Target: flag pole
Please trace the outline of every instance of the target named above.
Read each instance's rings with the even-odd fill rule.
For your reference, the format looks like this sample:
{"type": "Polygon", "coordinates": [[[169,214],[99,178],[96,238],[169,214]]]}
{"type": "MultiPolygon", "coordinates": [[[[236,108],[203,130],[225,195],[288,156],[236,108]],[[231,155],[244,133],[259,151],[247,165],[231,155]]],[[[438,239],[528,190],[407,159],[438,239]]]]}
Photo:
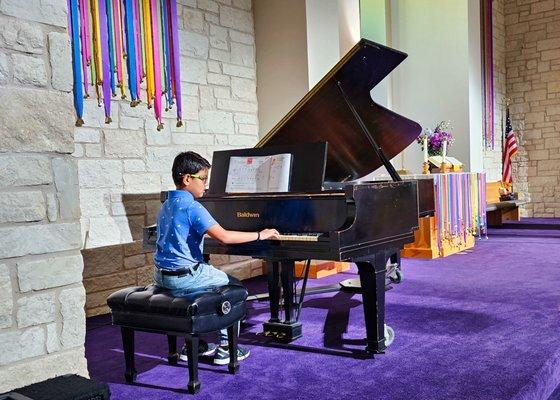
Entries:
{"type": "MultiPolygon", "coordinates": [[[[504,158],[505,152],[504,154],[505,146],[505,138],[504,119],[504,115],[502,112],[501,119],[501,170],[501,175],[503,178],[504,170],[504,158]]],[[[505,98],[502,99],[506,102],[506,106],[505,110],[507,114],[507,110],[509,103],[509,99],[505,98]]]]}
{"type": "MultiPolygon", "coordinates": [[[[501,144],[502,152],[502,178],[504,174],[505,162],[506,140],[506,132],[507,126],[505,129],[504,127],[504,123],[503,114],[502,117],[501,121],[502,125],[502,146],[501,144]]],[[[510,99],[508,98],[504,98],[506,106],[505,109],[505,113],[506,125],[509,113],[509,109],[510,99]]],[[[508,191],[512,188],[510,188],[508,183],[506,182],[502,182],[502,186],[508,191]]]]}

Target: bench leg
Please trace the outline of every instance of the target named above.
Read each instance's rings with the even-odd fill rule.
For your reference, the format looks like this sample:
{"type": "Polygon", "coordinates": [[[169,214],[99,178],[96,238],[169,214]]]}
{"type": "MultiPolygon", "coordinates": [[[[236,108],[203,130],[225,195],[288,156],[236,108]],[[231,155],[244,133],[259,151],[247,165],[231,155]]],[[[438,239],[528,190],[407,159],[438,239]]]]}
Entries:
{"type": "Polygon", "coordinates": [[[125,327],[121,327],[121,333],[122,337],[124,354],[125,358],[125,379],[127,383],[132,383],[135,381],[137,374],[134,363],[134,349],[135,345],[134,340],[134,330],[130,328],[125,327]]]}
{"type": "Polygon", "coordinates": [[[189,381],[187,385],[189,393],[194,394],[198,392],[200,388],[200,382],[198,379],[198,355],[199,339],[198,335],[194,334],[187,338],[187,355],[188,359],[189,381]]]}
{"type": "Polygon", "coordinates": [[[238,336],[240,322],[236,321],[233,325],[227,328],[228,338],[228,344],[229,350],[230,360],[228,364],[228,370],[231,374],[235,374],[239,368],[239,364],[237,358],[238,336]]]}
{"type": "Polygon", "coordinates": [[[168,343],[168,361],[170,365],[176,365],[178,361],[179,355],[177,352],[177,340],[176,336],[172,335],[167,335],[168,343]]]}

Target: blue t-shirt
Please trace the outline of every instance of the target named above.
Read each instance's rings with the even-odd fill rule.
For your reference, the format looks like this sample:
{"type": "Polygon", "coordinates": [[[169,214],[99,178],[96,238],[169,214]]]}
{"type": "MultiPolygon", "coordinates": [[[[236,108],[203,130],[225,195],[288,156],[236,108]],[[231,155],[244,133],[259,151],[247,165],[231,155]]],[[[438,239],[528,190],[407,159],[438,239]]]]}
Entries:
{"type": "Polygon", "coordinates": [[[183,190],[168,191],[168,198],[163,204],[159,214],[157,225],[157,236],[156,251],[154,255],[155,264],[159,267],[165,269],[175,269],[189,267],[203,261],[202,249],[204,235],[209,228],[217,223],[207,210],[198,202],[194,198],[190,192],[183,190]]]}

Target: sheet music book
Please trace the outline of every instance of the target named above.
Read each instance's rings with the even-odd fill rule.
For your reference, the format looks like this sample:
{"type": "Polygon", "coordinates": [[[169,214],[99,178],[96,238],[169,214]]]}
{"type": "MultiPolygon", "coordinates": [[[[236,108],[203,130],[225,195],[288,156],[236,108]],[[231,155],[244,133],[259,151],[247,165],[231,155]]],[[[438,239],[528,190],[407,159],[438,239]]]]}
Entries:
{"type": "MultiPolygon", "coordinates": [[[[428,161],[438,168],[442,167],[441,166],[442,160],[442,156],[432,156],[428,158],[428,161]]],[[[457,166],[461,167],[463,165],[460,161],[453,157],[447,156],[446,157],[446,163],[449,163],[453,165],[453,166],[457,166]]]]}
{"type": "Polygon", "coordinates": [[[289,187],[292,158],[292,154],[286,153],[263,156],[250,156],[242,157],[236,156],[230,157],[229,168],[227,177],[226,188],[226,193],[250,193],[273,192],[289,192],[289,187]]]}

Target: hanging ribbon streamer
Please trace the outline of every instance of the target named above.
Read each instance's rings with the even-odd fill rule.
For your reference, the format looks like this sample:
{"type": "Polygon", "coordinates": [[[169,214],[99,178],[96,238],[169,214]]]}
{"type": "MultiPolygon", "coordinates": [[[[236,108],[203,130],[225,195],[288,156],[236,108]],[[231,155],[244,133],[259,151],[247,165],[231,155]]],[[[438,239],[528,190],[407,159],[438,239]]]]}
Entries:
{"type": "Polygon", "coordinates": [[[103,93],[103,101],[105,113],[105,123],[109,123],[112,122],[111,116],[111,73],[109,51],[109,39],[107,25],[107,16],[106,3],[104,0],[100,0],[98,5],[99,9],[99,25],[102,68],[101,84],[103,93]]]}
{"type": "Polygon", "coordinates": [[[77,117],[76,126],[82,126],[84,122],[83,119],[83,90],[81,56],[79,46],[79,36],[80,34],[78,21],[79,19],[78,0],[70,0],[70,7],[69,11],[71,27],[72,43],[72,58],[74,85],[73,91],[74,97],[74,101],[77,117]]]}
{"type": "Polygon", "coordinates": [[[111,0],[106,0],[107,25],[109,53],[110,79],[111,93],[112,97],[116,96],[116,88],[115,73],[115,61],[116,63],[115,54],[115,46],[113,24],[113,15],[111,4],[111,0]]]}
{"type": "Polygon", "coordinates": [[[161,76],[160,53],[160,40],[157,27],[158,27],[158,5],[157,7],[158,0],[150,0],[151,12],[151,27],[152,33],[153,55],[153,60],[154,68],[153,72],[154,76],[154,110],[156,119],[158,122],[157,130],[159,131],[163,129],[162,117],[161,100],[162,93],[161,92],[161,76]]]}
{"type": "Polygon", "coordinates": [[[445,242],[454,243],[466,243],[468,235],[486,235],[486,197],[485,191],[486,183],[486,177],[484,173],[451,173],[449,174],[433,174],[434,188],[436,227],[436,235],[438,247],[441,254],[445,242]]]}
{"type": "Polygon", "coordinates": [[[81,53],[82,61],[83,82],[84,94],[85,98],[89,97],[89,88],[88,69],[91,61],[90,54],[89,20],[88,16],[87,7],[87,0],[79,0],[78,2],[80,17],[80,34],[81,40],[84,45],[83,50],[81,53]]]}
{"type": "Polygon", "coordinates": [[[165,58],[165,69],[164,74],[166,81],[166,89],[165,93],[166,97],[166,107],[165,111],[167,111],[171,108],[172,104],[171,74],[171,60],[169,44],[168,35],[169,27],[168,27],[167,4],[167,0],[161,0],[162,16],[162,26],[163,24],[162,34],[164,46],[165,58]]]}
{"type": "Polygon", "coordinates": [[[177,107],[177,127],[181,127],[183,125],[182,120],[182,100],[181,95],[180,72],[180,56],[178,35],[177,14],[177,9],[176,0],[167,0],[167,3],[169,11],[169,20],[172,42],[171,46],[173,57],[172,65],[173,75],[173,85],[177,107]]]}
{"type": "Polygon", "coordinates": [[[138,24],[139,19],[138,0],[133,0],[133,18],[135,22],[134,25],[134,41],[135,45],[136,75],[136,101],[132,106],[139,104],[140,100],[140,95],[141,85],[143,77],[142,56],[142,50],[140,42],[140,24],[138,24]]]}
{"type": "Polygon", "coordinates": [[[146,103],[150,109],[153,105],[158,131],[163,129],[163,101],[167,112],[175,103],[177,107],[177,127],[182,126],[182,112],[180,66],[180,57],[176,0],[67,0],[69,9],[68,16],[68,32],[72,42],[72,59],[74,83],[74,100],[77,117],[76,126],[83,125],[83,99],[89,96],[89,85],[94,86],[98,104],[103,103],[106,124],[111,122],[111,98],[115,96],[119,87],[122,99],[126,98],[127,88],[131,99],[130,106],[135,106],[141,102],[141,84],[146,78],[146,103]]]}
{"type": "Polygon", "coordinates": [[[125,0],[125,25],[126,35],[127,55],[126,59],[128,70],[128,79],[131,97],[131,105],[134,106],[138,104],[137,90],[136,88],[137,84],[136,73],[137,75],[136,60],[136,43],[134,39],[134,20],[133,7],[132,2],[135,0],[125,0]]]}
{"type": "Polygon", "coordinates": [[[493,66],[493,41],[492,18],[492,0],[480,0],[481,28],[482,76],[482,96],[484,111],[483,109],[484,148],[494,149],[495,142],[494,133],[494,86],[493,79],[494,75],[493,66]]]}

